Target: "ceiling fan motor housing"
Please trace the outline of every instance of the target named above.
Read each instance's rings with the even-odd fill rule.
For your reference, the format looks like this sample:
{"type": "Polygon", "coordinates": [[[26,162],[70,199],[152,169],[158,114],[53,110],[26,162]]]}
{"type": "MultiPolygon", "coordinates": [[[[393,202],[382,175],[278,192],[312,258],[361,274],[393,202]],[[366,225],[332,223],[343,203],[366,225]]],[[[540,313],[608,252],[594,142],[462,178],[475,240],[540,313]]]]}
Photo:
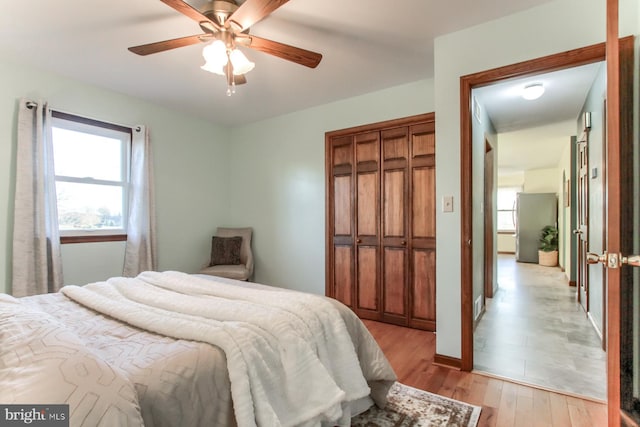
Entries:
{"type": "Polygon", "coordinates": [[[224,26],[225,21],[238,9],[238,5],[232,0],[213,0],[205,5],[201,12],[203,15],[222,26],[224,26]]]}

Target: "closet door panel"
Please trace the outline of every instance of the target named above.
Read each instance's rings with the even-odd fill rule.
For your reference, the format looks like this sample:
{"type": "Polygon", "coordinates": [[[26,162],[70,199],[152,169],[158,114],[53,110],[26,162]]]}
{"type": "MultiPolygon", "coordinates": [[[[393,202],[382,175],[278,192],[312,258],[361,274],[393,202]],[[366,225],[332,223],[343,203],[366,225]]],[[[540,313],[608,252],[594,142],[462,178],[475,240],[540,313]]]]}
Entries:
{"type": "Polygon", "coordinates": [[[356,250],[356,299],[355,312],[362,318],[380,320],[380,263],[379,259],[380,185],[379,161],[380,157],[380,143],[379,132],[369,132],[354,136],[355,145],[356,173],[356,212],[355,216],[356,232],[355,246],[356,250]]]}
{"type": "MultiPolygon", "coordinates": [[[[358,300],[357,308],[360,310],[368,310],[376,312],[379,310],[378,301],[378,251],[377,247],[358,246],[358,265],[357,278],[358,300]]],[[[374,313],[370,313],[369,317],[374,313]]]]}
{"type": "Polygon", "coordinates": [[[412,158],[417,158],[435,155],[435,123],[426,123],[417,125],[411,126],[410,131],[412,142],[411,152],[412,158]]]}
{"type": "Polygon", "coordinates": [[[387,320],[391,320],[395,317],[399,317],[406,318],[406,294],[405,285],[407,277],[406,270],[406,251],[402,248],[385,248],[383,257],[384,267],[384,314],[393,316],[387,316],[387,320]]]}
{"type": "Polygon", "coordinates": [[[405,195],[404,191],[405,187],[405,178],[406,174],[404,170],[393,170],[391,171],[386,171],[384,175],[384,211],[383,215],[384,233],[384,237],[404,237],[405,233],[405,195]]]}
{"type": "Polygon", "coordinates": [[[388,165],[390,161],[401,161],[406,162],[408,155],[408,135],[409,129],[405,126],[396,128],[384,130],[381,132],[381,136],[383,147],[383,161],[388,165]]]}
{"type": "Polygon", "coordinates": [[[412,268],[413,274],[412,281],[412,294],[413,298],[411,312],[412,322],[412,326],[424,329],[435,330],[436,307],[435,298],[435,250],[431,249],[417,249],[413,251],[412,262],[412,268]]]}
{"type": "Polygon", "coordinates": [[[345,176],[338,176],[334,178],[334,236],[350,236],[352,233],[351,224],[353,211],[352,206],[351,185],[352,179],[350,175],[345,176]]]}
{"type": "Polygon", "coordinates": [[[436,226],[435,216],[436,210],[435,185],[435,122],[429,122],[416,125],[410,127],[410,163],[411,177],[410,184],[411,204],[410,251],[411,274],[410,283],[410,303],[409,326],[434,331],[436,330],[435,313],[436,309],[435,288],[436,255],[435,248],[436,226]]]}
{"type": "Polygon", "coordinates": [[[408,160],[409,150],[408,127],[404,126],[381,131],[382,157],[382,181],[383,195],[382,218],[382,234],[383,255],[382,259],[384,300],[383,315],[384,321],[404,325],[408,323],[408,277],[407,241],[409,208],[408,179],[408,160]]]}
{"type": "Polygon", "coordinates": [[[372,236],[377,238],[378,232],[378,203],[379,181],[377,172],[372,173],[366,173],[358,174],[357,209],[357,234],[359,238],[367,236],[372,236]]]}
{"type": "Polygon", "coordinates": [[[327,216],[329,228],[330,244],[327,256],[330,267],[327,271],[327,290],[337,299],[350,307],[354,306],[355,271],[354,252],[354,222],[353,217],[355,210],[353,198],[354,182],[353,176],[354,170],[354,148],[352,136],[342,136],[329,139],[327,143],[326,158],[327,165],[331,167],[327,170],[328,180],[327,187],[330,191],[327,198],[328,211],[327,216]]]}
{"type": "Polygon", "coordinates": [[[414,168],[412,174],[412,238],[435,238],[435,168],[431,167],[425,168],[414,168]]]}
{"type": "Polygon", "coordinates": [[[352,299],[353,293],[353,278],[354,274],[353,263],[353,251],[351,246],[335,246],[334,251],[334,284],[335,282],[334,297],[347,306],[353,307],[353,303],[352,299]]]}

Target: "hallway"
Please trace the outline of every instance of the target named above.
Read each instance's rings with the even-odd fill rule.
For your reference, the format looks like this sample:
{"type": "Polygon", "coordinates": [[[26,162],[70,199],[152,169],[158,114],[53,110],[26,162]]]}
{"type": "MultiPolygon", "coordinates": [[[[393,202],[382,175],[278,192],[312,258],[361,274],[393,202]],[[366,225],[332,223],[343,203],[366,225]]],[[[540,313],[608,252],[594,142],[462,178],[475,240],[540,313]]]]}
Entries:
{"type": "Polygon", "coordinates": [[[602,350],[600,339],[584,312],[576,301],[576,288],[567,286],[566,277],[558,267],[545,267],[534,264],[516,262],[513,255],[498,255],[498,278],[499,290],[492,299],[487,299],[486,310],[474,333],[474,370],[487,373],[546,388],[606,401],[606,353],[602,350]]]}

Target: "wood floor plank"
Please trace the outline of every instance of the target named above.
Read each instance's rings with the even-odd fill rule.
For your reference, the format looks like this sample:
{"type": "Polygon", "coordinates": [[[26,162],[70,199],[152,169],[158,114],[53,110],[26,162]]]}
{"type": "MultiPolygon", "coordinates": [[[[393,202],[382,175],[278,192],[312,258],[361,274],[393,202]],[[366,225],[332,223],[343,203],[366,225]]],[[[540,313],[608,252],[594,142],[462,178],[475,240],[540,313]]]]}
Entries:
{"type": "Polygon", "coordinates": [[[429,392],[437,393],[442,386],[445,380],[448,373],[449,369],[436,365],[432,365],[428,370],[420,375],[422,382],[425,386],[424,390],[431,391],[429,392]]]}
{"type": "Polygon", "coordinates": [[[601,427],[606,426],[607,409],[605,404],[552,392],[474,373],[463,372],[432,364],[435,351],[435,334],[366,320],[365,324],[381,347],[396,372],[399,382],[434,393],[464,401],[482,407],[478,427],[601,427]]]}
{"type": "Polygon", "coordinates": [[[492,378],[490,378],[488,382],[484,400],[483,406],[487,406],[495,408],[498,408],[500,403],[500,399],[502,391],[503,381],[492,378]]]}
{"type": "Polygon", "coordinates": [[[482,406],[485,400],[490,379],[487,377],[476,375],[469,375],[473,382],[470,386],[469,394],[467,402],[478,406],[482,406]]]}
{"type": "Polygon", "coordinates": [[[497,420],[497,415],[498,409],[491,407],[483,407],[478,423],[478,427],[495,427],[497,420]]]}
{"type": "Polygon", "coordinates": [[[601,404],[589,401],[584,403],[587,410],[592,421],[594,426],[606,426],[608,422],[607,414],[607,410],[606,406],[601,404]]]}
{"type": "Polygon", "coordinates": [[[451,369],[448,373],[442,386],[437,392],[439,394],[448,397],[452,398],[456,390],[457,385],[463,374],[462,372],[455,370],[451,369]]]}
{"type": "Polygon", "coordinates": [[[470,397],[473,379],[473,376],[469,373],[463,373],[456,385],[453,393],[451,397],[458,400],[464,401],[470,403],[470,397]]]}
{"type": "Polygon", "coordinates": [[[569,405],[568,407],[570,419],[571,419],[571,425],[575,427],[599,427],[593,425],[588,413],[584,407],[585,406],[569,405]]]}
{"type": "Polygon", "coordinates": [[[533,425],[536,427],[549,427],[553,425],[552,422],[551,409],[549,393],[545,391],[538,389],[533,389],[533,405],[534,421],[533,425]]]}
{"type": "Polygon", "coordinates": [[[552,424],[555,426],[571,426],[571,420],[569,414],[566,396],[559,394],[555,393],[551,393],[549,397],[550,397],[550,401],[552,420],[552,424]]]}
{"type": "Polygon", "coordinates": [[[518,394],[516,398],[516,402],[515,421],[514,425],[524,427],[533,427],[533,398],[518,394]]]}
{"type": "Polygon", "coordinates": [[[515,422],[516,416],[517,394],[517,385],[506,381],[503,385],[499,407],[498,418],[497,417],[496,427],[516,427],[517,425],[515,422]]]}

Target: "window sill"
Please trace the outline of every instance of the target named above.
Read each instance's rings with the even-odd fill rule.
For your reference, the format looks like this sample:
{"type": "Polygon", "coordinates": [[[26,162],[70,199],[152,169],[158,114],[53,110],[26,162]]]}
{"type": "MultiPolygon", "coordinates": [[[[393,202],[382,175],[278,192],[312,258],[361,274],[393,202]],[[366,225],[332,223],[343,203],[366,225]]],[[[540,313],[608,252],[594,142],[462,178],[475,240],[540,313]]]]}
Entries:
{"type": "Polygon", "coordinates": [[[68,236],[60,236],[60,244],[90,243],[99,242],[108,242],[127,241],[127,234],[118,234],[116,235],[98,235],[68,236]]]}

